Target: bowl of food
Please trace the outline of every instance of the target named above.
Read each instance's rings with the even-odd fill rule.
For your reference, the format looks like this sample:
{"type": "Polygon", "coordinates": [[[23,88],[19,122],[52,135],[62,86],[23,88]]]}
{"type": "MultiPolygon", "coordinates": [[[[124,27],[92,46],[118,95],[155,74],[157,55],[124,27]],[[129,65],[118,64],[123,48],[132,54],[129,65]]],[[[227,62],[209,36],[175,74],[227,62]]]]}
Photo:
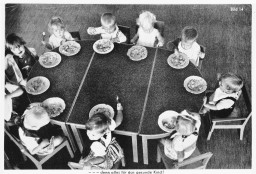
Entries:
{"type": "Polygon", "coordinates": [[[113,42],[112,42],[108,39],[99,39],[101,40],[97,40],[93,45],[93,47],[94,51],[98,53],[99,54],[105,54],[109,53],[114,49],[114,45],[113,42]]]}
{"type": "Polygon", "coordinates": [[[113,118],[115,113],[114,114],[114,110],[110,105],[104,104],[97,104],[99,105],[95,105],[90,111],[89,114],[89,118],[93,115],[98,113],[102,113],[110,118],[113,118]]]}
{"type": "Polygon", "coordinates": [[[38,77],[31,78],[26,84],[25,89],[27,92],[28,93],[34,95],[38,95],[44,93],[50,86],[50,82],[46,77],[40,76],[36,76],[38,77]]]}
{"type": "Polygon", "coordinates": [[[142,46],[137,45],[133,46],[128,50],[127,55],[130,59],[134,61],[138,61],[142,60],[146,58],[148,54],[147,49],[143,46],[142,46]]]}
{"type": "Polygon", "coordinates": [[[60,54],[59,54],[55,52],[46,52],[39,57],[39,62],[43,67],[47,68],[51,68],[56,66],[61,62],[61,58],[60,54]]]}
{"type": "Polygon", "coordinates": [[[187,77],[184,81],[184,86],[187,91],[194,94],[199,94],[203,92],[207,89],[207,84],[205,80],[201,77],[197,76],[191,76],[187,77]]]}
{"type": "Polygon", "coordinates": [[[77,54],[80,50],[81,49],[81,45],[75,41],[68,41],[66,42],[59,47],[59,52],[64,55],[68,56],[72,56],[77,54]]]}
{"type": "Polygon", "coordinates": [[[43,101],[41,105],[45,108],[50,117],[55,117],[60,115],[64,110],[66,106],[66,105],[63,99],[62,99],[58,97],[53,97],[49,98],[43,101]]]}
{"type": "Polygon", "coordinates": [[[189,60],[186,54],[180,52],[176,52],[172,54],[168,57],[167,62],[172,68],[178,69],[182,69],[186,67],[187,65],[188,67],[189,61],[189,60]]]}
{"type": "Polygon", "coordinates": [[[171,132],[175,130],[177,117],[180,114],[176,112],[171,110],[167,110],[169,111],[166,111],[161,114],[160,115],[158,119],[158,124],[161,129],[166,132],[171,132]]]}

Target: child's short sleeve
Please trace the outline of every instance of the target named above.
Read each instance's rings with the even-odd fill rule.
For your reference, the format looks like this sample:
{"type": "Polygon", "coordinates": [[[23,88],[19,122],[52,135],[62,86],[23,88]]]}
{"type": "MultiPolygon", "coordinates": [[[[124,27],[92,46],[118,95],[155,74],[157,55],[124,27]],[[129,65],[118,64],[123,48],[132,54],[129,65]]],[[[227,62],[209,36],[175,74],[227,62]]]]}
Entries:
{"type": "Polygon", "coordinates": [[[38,141],[39,138],[32,137],[26,136],[24,130],[23,132],[22,128],[19,128],[19,134],[20,140],[21,140],[23,145],[27,148],[27,150],[31,153],[33,149],[37,147],[39,145],[37,141],[38,141]]]}
{"type": "Polygon", "coordinates": [[[102,143],[95,141],[97,142],[93,142],[90,148],[91,148],[91,149],[94,154],[94,156],[102,156],[106,155],[106,148],[102,143]]]}

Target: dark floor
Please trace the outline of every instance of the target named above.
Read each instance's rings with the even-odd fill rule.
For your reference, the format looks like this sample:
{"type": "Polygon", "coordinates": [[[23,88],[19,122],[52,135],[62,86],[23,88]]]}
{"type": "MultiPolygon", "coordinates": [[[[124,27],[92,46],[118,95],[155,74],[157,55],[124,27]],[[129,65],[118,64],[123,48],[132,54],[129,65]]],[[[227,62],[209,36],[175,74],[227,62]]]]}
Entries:
{"type": "MultiPolygon", "coordinates": [[[[240,74],[245,80],[250,97],[251,91],[251,23],[252,9],[251,5],[95,5],[81,4],[83,5],[65,4],[54,5],[52,4],[24,4],[16,5],[8,4],[6,8],[5,35],[14,32],[22,36],[27,41],[27,45],[35,48],[40,56],[44,50],[41,44],[41,35],[43,31],[47,32],[47,23],[50,18],[55,15],[63,17],[68,26],[67,27],[69,31],[79,31],[83,40],[84,39],[94,38],[86,33],[86,29],[90,26],[99,26],[100,22],[99,18],[102,12],[111,12],[116,15],[118,24],[131,27],[131,37],[135,32],[135,20],[141,10],[149,10],[156,14],[157,19],[165,22],[165,31],[164,36],[167,41],[172,40],[179,37],[181,29],[187,25],[192,25],[198,28],[199,35],[198,42],[206,47],[206,56],[203,62],[202,74],[211,88],[214,86],[217,72],[232,72],[240,74]],[[244,11],[231,11],[232,7],[242,7],[244,11]]],[[[238,130],[215,130],[210,141],[206,141],[206,123],[202,123],[197,146],[202,153],[210,151],[214,154],[209,162],[207,168],[212,169],[250,169],[252,166],[252,138],[251,119],[245,129],[244,138],[241,142],[239,138],[238,130]]],[[[143,165],[142,156],[141,137],[138,142],[139,163],[132,163],[131,138],[123,136],[118,136],[118,140],[124,149],[126,161],[126,169],[163,169],[164,165],[155,163],[156,155],[156,140],[149,140],[149,165],[143,165]]],[[[59,154],[45,164],[44,168],[49,169],[67,169],[67,161],[69,161],[67,151],[59,154]]],[[[5,150],[10,156],[12,162],[19,161],[19,157],[9,141],[5,138],[5,150]]],[[[27,163],[18,167],[22,168],[33,168],[32,164],[27,163]]],[[[77,161],[80,155],[76,153],[76,158],[71,161],[77,161]]]]}

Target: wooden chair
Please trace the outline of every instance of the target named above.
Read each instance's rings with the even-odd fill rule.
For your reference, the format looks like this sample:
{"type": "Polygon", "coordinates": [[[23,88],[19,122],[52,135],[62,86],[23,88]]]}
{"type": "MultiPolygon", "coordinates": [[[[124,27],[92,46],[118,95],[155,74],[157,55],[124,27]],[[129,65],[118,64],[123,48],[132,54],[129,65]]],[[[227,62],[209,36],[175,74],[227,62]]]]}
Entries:
{"type": "Polygon", "coordinates": [[[65,147],[67,147],[67,149],[72,159],[74,156],[74,155],[67,139],[64,137],[63,141],[59,146],[55,147],[54,151],[52,153],[45,156],[41,156],[35,155],[30,154],[28,150],[26,148],[22,143],[21,140],[14,135],[9,131],[9,127],[5,127],[5,131],[6,135],[10,138],[10,140],[14,142],[15,145],[19,148],[22,155],[24,161],[28,161],[27,160],[28,157],[35,165],[38,169],[42,169],[42,165],[52,157],[58,152],[65,147]]]}
{"type": "Polygon", "coordinates": [[[80,42],[81,39],[79,31],[72,31],[74,32],[70,32],[71,36],[76,40],[79,40],[80,42]]]}
{"type": "Polygon", "coordinates": [[[240,97],[237,102],[242,102],[242,98],[248,112],[246,115],[246,117],[240,116],[242,115],[240,111],[242,110],[237,107],[237,103],[232,113],[226,118],[217,118],[217,117],[212,115],[209,113],[207,113],[211,126],[210,130],[207,137],[207,140],[210,140],[212,134],[215,129],[240,129],[240,140],[244,139],[243,138],[244,130],[247,123],[251,117],[252,116],[251,107],[251,103],[246,89],[245,84],[242,89],[242,95],[243,97],[240,96],[240,97]]]}
{"type": "MultiPolygon", "coordinates": [[[[173,49],[178,49],[178,45],[181,40],[181,38],[178,38],[172,41],[167,42],[166,47],[168,50],[173,51],[175,50],[173,49]]],[[[201,71],[203,59],[205,56],[206,47],[205,47],[201,45],[200,44],[200,49],[199,60],[199,64],[197,68],[201,71]]]]}
{"type": "Polygon", "coordinates": [[[118,26],[119,30],[125,35],[127,39],[125,43],[130,44],[130,27],[119,25],[118,26]]]}
{"type": "Polygon", "coordinates": [[[163,159],[164,164],[167,169],[169,168],[182,169],[206,169],[206,167],[209,161],[213,154],[210,152],[209,152],[202,154],[200,152],[197,147],[190,157],[179,163],[175,162],[176,165],[173,165],[174,161],[167,157],[164,153],[164,146],[159,144],[158,143],[157,150],[157,161],[158,163],[162,161],[160,160],[163,159]]]}

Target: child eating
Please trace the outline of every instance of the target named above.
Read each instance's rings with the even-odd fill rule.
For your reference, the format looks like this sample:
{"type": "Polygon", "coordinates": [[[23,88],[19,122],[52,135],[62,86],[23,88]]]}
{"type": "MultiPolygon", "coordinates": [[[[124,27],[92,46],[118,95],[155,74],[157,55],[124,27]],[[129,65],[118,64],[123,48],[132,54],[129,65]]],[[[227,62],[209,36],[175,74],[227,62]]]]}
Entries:
{"type": "Polygon", "coordinates": [[[46,111],[43,107],[37,105],[31,104],[29,108],[24,112],[23,119],[19,129],[19,137],[23,144],[32,155],[36,154],[39,155],[46,155],[53,152],[54,148],[55,147],[59,145],[60,145],[63,140],[62,136],[60,136],[59,130],[50,123],[50,118],[46,111]]]}
{"type": "Polygon", "coordinates": [[[46,47],[47,48],[51,50],[56,48],[58,47],[67,41],[71,41],[75,40],[67,30],[66,30],[64,22],[61,17],[52,17],[48,24],[48,30],[51,35],[49,39],[49,42],[47,43],[43,40],[42,42],[46,47]]]}
{"type": "Polygon", "coordinates": [[[122,123],[123,117],[122,111],[123,109],[121,103],[117,103],[117,113],[115,121],[102,113],[97,113],[90,117],[86,124],[87,134],[90,140],[95,140],[91,146],[91,150],[88,156],[80,159],[79,164],[71,162],[67,163],[72,169],[76,168],[88,170],[95,169],[111,169],[116,162],[123,158],[123,152],[120,146],[114,138],[112,138],[111,132],[122,123]]]}
{"type": "Polygon", "coordinates": [[[161,146],[164,146],[164,152],[166,156],[174,161],[182,162],[183,160],[187,158],[193,153],[196,148],[196,143],[198,138],[198,134],[201,123],[199,114],[193,112],[189,112],[185,110],[180,113],[181,114],[177,117],[176,130],[171,134],[170,138],[160,140],[161,146]]]}
{"type": "Polygon", "coordinates": [[[229,116],[232,112],[234,108],[236,102],[241,94],[241,90],[243,86],[243,83],[242,78],[232,73],[225,73],[220,76],[219,81],[219,86],[215,91],[209,98],[205,97],[204,96],[203,103],[204,101],[203,107],[200,112],[200,114],[204,114],[209,111],[210,111],[211,115],[224,118],[229,116]]]}
{"type": "Polygon", "coordinates": [[[164,39],[161,35],[158,30],[154,28],[154,25],[156,21],[156,16],[152,13],[148,11],[143,11],[139,16],[139,17],[137,20],[137,24],[139,27],[137,32],[131,41],[132,43],[136,43],[139,45],[151,47],[154,47],[154,45],[157,38],[158,42],[155,46],[159,47],[164,45],[164,39]]]}
{"type": "Polygon", "coordinates": [[[119,29],[116,23],[116,19],[114,15],[111,13],[103,13],[101,17],[101,24],[102,26],[97,28],[91,27],[88,28],[87,31],[89,35],[94,35],[101,34],[102,39],[108,39],[118,43],[126,42],[127,38],[126,37],[119,29]]]}

